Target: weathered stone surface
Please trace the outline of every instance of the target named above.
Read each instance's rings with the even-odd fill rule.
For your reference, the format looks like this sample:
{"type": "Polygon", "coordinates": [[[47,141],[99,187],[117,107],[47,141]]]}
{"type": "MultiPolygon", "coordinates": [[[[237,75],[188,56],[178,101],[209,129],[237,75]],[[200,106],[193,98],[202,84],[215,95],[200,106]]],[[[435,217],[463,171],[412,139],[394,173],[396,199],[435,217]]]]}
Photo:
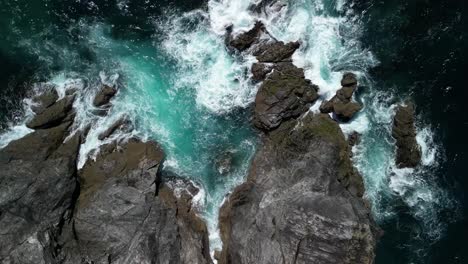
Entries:
{"type": "Polygon", "coordinates": [[[274,69],[273,65],[271,65],[263,63],[254,63],[252,66],[251,70],[252,72],[252,80],[255,82],[263,81],[267,75],[268,74],[274,69]]]}
{"type": "Polygon", "coordinates": [[[93,104],[94,106],[99,107],[108,104],[112,98],[113,97],[114,97],[117,92],[117,89],[113,87],[107,85],[103,85],[99,91],[96,95],[94,99],[93,104]]]}
{"type": "Polygon", "coordinates": [[[130,121],[125,116],[118,119],[108,128],[98,136],[98,139],[101,140],[105,139],[112,135],[112,134],[118,130],[129,132],[132,130],[132,125],[130,121]]]}
{"type": "Polygon", "coordinates": [[[348,154],[348,145],[338,125],[326,115],[320,114],[315,115],[309,114],[298,120],[291,120],[284,123],[278,128],[270,133],[255,156],[247,182],[237,187],[222,208],[220,214],[220,229],[224,245],[223,252],[217,255],[221,263],[266,263],[373,263],[376,240],[375,230],[367,207],[361,197],[363,190],[362,180],[352,167],[348,154]]]}
{"type": "Polygon", "coordinates": [[[358,112],[363,108],[360,104],[356,102],[352,102],[352,97],[357,87],[357,80],[355,75],[351,73],[344,73],[341,83],[343,87],[337,91],[336,95],[332,99],[323,101],[319,109],[323,113],[334,113],[336,118],[340,121],[347,122],[351,120],[357,112],[358,112]]]}
{"type": "Polygon", "coordinates": [[[352,102],[344,103],[340,101],[340,102],[334,104],[334,112],[339,120],[346,122],[350,121],[354,115],[362,109],[362,107],[359,103],[355,102],[352,102]]]}
{"type": "Polygon", "coordinates": [[[397,107],[396,112],[394,119],[393,126],[392,135],[396,140],[396,163],[399,168],[411,167],[415,167],[420,164],[421,158],[421,150],[416,140],[416,135],[414,115],[414,105],[411,103],[407,103],[406,106],[401,105],[397,107]]]}
{"type": "Polygon", "coordinates": [[[57,125],[61,123],[65,119],[72,108],[74,100],[74,96],[69,96],[62,99],[54,103],[41,111],[28,122],[27,122],[26,126],[32,129],[44,129],[52,127],[57,125]]]}
{"type": "Polygon", "coordinates": [[[31,106],[31,110],[37,114],[38,114],[42,113],[45,109],[53,104],[57,101],[59,97],[57,92],[55,88],[53,86],[49,86],[45,84],[42,85],[47,87],[40,94],[36,96],[32,99],[33,105],[31,106]]]}
{"type": "Polygon", "coordinates": [[[52,128],[37,130],[21,139],[12,142],[0,151],[0,263],[53,263],[55,251],[54,240],[54,234],[59,231],[62,220],[68,218],[77,188],[76,169],[76,162],[80,141],[80,135],[76,134],[63,143],[66,136],[70,121],[52,128]]]}
{"type": "Polygon", "coordinates": [[[157,144],[150,142],[145,143],[136,139],[132,139],[119,145],[111,144],[103,147],[97,157],[96,161],[88,161],[80,172],[81,184],[81,191],[75,211],[74,222],[74,231],[76,235],[76,244],[80,250],[74,250],[72,245],[68,251],[67,259],[79,259],[74,254],[80,251],[80,257],[91,263],[206,263],[210,263],[208,240],[206,227],[191,208],[190,196],[183,194],[179,197],[175,197],[172,190],[164,184],[158,186],[157,174],[164,156],[163,152],[157,144]]]}
{"type": "Polygon", "coordinates": [[[358,82],[357,79],[356,75],[352,73],[345,73],[341,81],[341,85],[344,87],[351,87],[356,86],[358,82]]]}
{"type": "Polygon", "coordinates": [[[252,29],[246,32],[240,34],[234,37],[231,36],[231,33],[229,29],[228,32],[228,46],[230,46],[238,50],[239,51],[243,51],[251,47],[258,39],[261,35],[265,28],[262,22],[258,21],[257,21],[252,29]]]}
{"type": "Polygon", "coordinates": [[[259,44],[254,51],[253,54],[257,59],[260,62],[268,63],[285,62],[291,61],[291,57],[293,54],[300,46],[299,42],[295,42],[285,43],[281,41],[274,41],[272,42],[268,42],[259,44]]]}
{"type": "Polygon", "coordinates": [[[274,71],[268,75],[267,79],[261,85],[255,99],[255,109],[254,124],[259,128],[265,130],[270,130],[279,126],[282,121],[298,116],[308,110],[310,106],[318,97],[317,93],[318,87],[312,84],[309,80],[305,79],[303,70],[298,68],[291,63],[280,63],[276,64],[274,71]]]}

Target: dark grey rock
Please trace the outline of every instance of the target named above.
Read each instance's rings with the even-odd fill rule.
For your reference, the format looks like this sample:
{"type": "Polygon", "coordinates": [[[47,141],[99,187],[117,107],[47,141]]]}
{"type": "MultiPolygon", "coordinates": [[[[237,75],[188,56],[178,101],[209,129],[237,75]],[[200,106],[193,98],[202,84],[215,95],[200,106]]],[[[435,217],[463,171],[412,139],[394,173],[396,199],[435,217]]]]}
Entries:
{"type": "Polygon", "coordinates": [[[117,92],[117,89],[113,87],[107,85],[103,85],[99,91],[96,95],[93,102],[93,105],[97,107],[103,106],[109,103],[112,98],[113,97],[114,97],[117,92]]]}
{"type": "Polygon", "coordinates": [[[270,63],[283,62],[287,62],[292,61],[291,57],[293,54],[300,46],[299,42],[295,42],[285,43],[281,41],[275,41],[269,42],[259,44],[255,49],[253,53],[256,57],[259,62],[270,63]]]}
{"type": "Polygon", "coordinates": [[[345,73],[342,79],[341,83],[343,87],[337,91],[336,95],[332,99],[323,101],[319,109],[323,113],[334,113],[336,118],[340,121],[347,122],[351,120],[355,115],[358,112],[363,108],[359,103],[352,101],[352,97],[357,87],[357,80],[355,75],[351,73],[345,73]]]}
{"type": "Polygon", "coordinates": [[[259,264],[276,263],[369,263],[373,263],[376,240],[376,230],[371,218],[369,209],[361,198],[363,191],[362,180],[353,167],[348,155],[348,145],[337,123],[326,115],[321,114],[315,115],[309,114],[298,120],[291,120],[284,123],[277,129],[269,133],[255,157],[247,181],[235,189],[221,209],[220,216],[220,229],[224,246],[223,251],[217,254],[220,263],[255,263],[259,264]]]}
{"type": "Polygon", "coordinates": [[[273,72],[269,74],[267,78],[260,87],[255,100],[255,109],[254,124],[259,128],[265,130],[271,130],[279,126],[283,121],[300,115],[309,109],[311,105],[318,97],[317,93],[318,87],[312,84],[309,80],[305,79],[303,70],[289,63],[277,63],[273,72]]]}
{"type": "Polygon", "coordinates": [[[158,171],[164,156],[163,152],[157,144],[150,142],[144,143],[137,139],[132,139],[119,145],[111,144],[103,147],[97,157],[96,161],[88,161],[80,172],[81,184],[81,191],[75,211],[74,224],[74,232],[76,236],[76,245],[69,242],[67,259],[77,259],[81,258],[91,263],[211,263],[209,252],[207,230],[205,225],[196,214],[196,210],[191,208],[191,195],[187,192],[183,192],[180,197],[176,197],[171,189],[165,184],[158,185],[158,171]],[[77,245],[80,250],[73,250],[77,245]],[[81,255],[76,258],[77,251],[81,255]]]}
{"type": "Polygon", "coordinates": [[[28,122],[27,122],[26,126],[32,129],[44,129],[48,128],[53,127],[61,123],[67,117],[69,113],[72,108],[74,100],[74,96],[67,96],[49,106],[41,111],[28,122]]]}
{"type": "Polygon", "coordinates": [[[344,103],[341,101],[338,102],[333,105],[334,111],[334,112],[337,118],[342,121],[347,122],[351,120],[357,112],[358,112],[363,108],[360,104],[356,102],[352,102],[344,103]]]}
{"type": "Polygon", "coordinates": [[[356,75],[352,73],[345,73],[341,81],[341,85],[344,87],[351,87],[356,86],[358,82],[357,79],[356,75]]]}
{"type": "Polygon", "coordinates": [[[34,113],[39,114],[41,113],[47,108],[53,104],[57,101],[59,97],[55,87],[51,86],[48,86],[44,84],[45,88],[39,95],[35,96],[32,100],[33,104],[31,107],[31,109],[34,113]]]}
{"type": "Polygon", "coordinates": [[[232,47],[239,51],[243,51],[251,47],[254,43],[258,41],[258,39],[261,35],[265,29],[265,28],[262,22],[258,21],[257,21],[252,29],[246,32],[240,34],[234,37],[231,36],[231,34],[230,30],[228,30],[228,34],[229,36],[227,42],[228,42],[228,46],[232,47]]]}
{"type": "Polygon", "coordinates": [[[274,67],[271,65],[270,65],[263,63],[254,63],[252,66],[251,70],[253,77],[252,75],[252,80],[255,82],[263,81],[267,75],[268,74],[272,71],[274,67]]]}
{"type": "Polygon", "coordinates": [[[416,140],[416,133],[414,115],[414,105],[408,102],[406,106],[401,105],[397,107],[396,112],[394,119],[393,126],[392,135],[396,140],[396,163],[399,168],[403,168],[407,167],[411,168],[415,167],[420,164],[421,158],[421,150],[416,140]]]}
{"type": "Polygon", "coordinates": [[[52,128],[37,130],[21,139],[12,142],[0,151],[0,263],[53,263],[55,251],[54,240],[54,234],[60,231],[61,224],[68,216],[72,208],[75,193],[77,189],[76,163],[80,141],[80,135],[76,134],[63,143],[63,141],[68,134],[67,130],[70,125],[70,121],[52,128]]]}
{"type": "Polygon", "coordinates": [[[105,131],[98,135],[98,139],[101,140],[105,139],[112,135],[112,134],[118,130],[129,132],[132,130],[132,126],[131,122],[126,118],[128,117],[121,117],[116,121],[108,128],[105,131]]]}

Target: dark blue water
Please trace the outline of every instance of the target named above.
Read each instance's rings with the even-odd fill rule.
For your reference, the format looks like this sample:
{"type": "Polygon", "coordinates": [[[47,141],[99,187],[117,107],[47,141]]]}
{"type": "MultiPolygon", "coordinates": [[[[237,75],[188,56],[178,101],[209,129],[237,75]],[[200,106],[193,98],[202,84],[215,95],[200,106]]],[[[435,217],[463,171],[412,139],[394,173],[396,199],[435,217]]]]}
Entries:
{"type": "Polygon", "coordinates": [[[418,114],[423,121],[432,125],[435,132],[435,142],[443,144],[443,161],[434,173],[436,181],[451,194],[459,204],[441,212],[442,218],[448,225],[446,232],[439,241],[417,241],[414,237],[417,229],[411,216],[402,208],[398,219],[387,223],[382,227],[386,232],[381,241],[377,256],[377,263],[407,263],[411,261],[418,263],[468,263],[468,248],[466,243],[468,236],[468,222],[465,216],[468,215],[468,179],[466,169],[468,162],[468,113],[467,64],[468,46],[467,2],[462,0],[418,0],[406,1],[397,0],[393,1],[356,1],[356,9],[363,13],[362,18],[365,30],[363,41],[381,61],[380,65],[372,70],[371,74],[376,82],[375,86],[383,90],[391,89],[401,96],[408,96],[416,102],[418,114]],[[424,247],[423,253],[415,251],[424,247]]]}

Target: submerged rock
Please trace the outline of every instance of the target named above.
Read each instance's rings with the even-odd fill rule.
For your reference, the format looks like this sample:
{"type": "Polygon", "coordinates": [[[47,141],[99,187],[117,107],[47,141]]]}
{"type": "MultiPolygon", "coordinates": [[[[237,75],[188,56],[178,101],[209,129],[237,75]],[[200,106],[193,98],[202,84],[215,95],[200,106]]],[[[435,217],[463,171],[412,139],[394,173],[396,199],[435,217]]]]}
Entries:
{"type": "Polygon", "coordinates": [[[396,163],[399,168],[411,168],[415,167],[420,164],[421,158],[421,150],[416,140],[416,133],[414,115],[414,105],[411,103],[407,103],[405,106],[401,105],[397,107],[396,112],[394,119],[392,132],[392,136],[396,139],[396,163]]]}
{"type": "Polygon", "coordinates": [[[107,85],[103,85],[99,91],[96,95],[93,102],[93,105],[97,107],[103,106],[109,103],[112,98],[113,97],[114,97],[117,92],[117,89],[113,87],[107,85]]]}
{"type": "Polygon", "coordinates": [[[291,120],[284,123],[277,129],[269,133],[255,157],[246,183],[237,187],[222,208],[220,214],[220,229],[224,247],[223,252],[218,254],[221,263],[364,263],[373,263],[376,240],[375,226],[372,222],[369,209],[361,197],[363,193],[363,185],[362,180],[353,167],[348,155],[348,144],[337,123],[326,115],[320,114],[315,115],[309,114],[298,120],[291,120]]]}
{"type": "Polygon", "coordinates": [[[254,124],[259,128],[265,130],[271,130],[279,126],[281,122],[300,115],[305,112],[318,97],[317,93],[318,87],[304,77],[304,71],[288,62],[286,63],[280,63],[276,65],[273,71],[261,85],[256,96],[255,103],[254,124]]]}

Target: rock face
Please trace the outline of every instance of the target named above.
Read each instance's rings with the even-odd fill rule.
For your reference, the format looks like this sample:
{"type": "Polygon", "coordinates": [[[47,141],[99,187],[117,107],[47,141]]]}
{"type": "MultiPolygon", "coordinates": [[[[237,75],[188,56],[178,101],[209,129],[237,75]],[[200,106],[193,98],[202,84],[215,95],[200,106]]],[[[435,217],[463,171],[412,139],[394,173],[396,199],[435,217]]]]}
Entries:
{"type": "MultiPolygon", "coordinates": [[[[215,255],[220,264],[256,263],[260,264],[279,263],[373,263],[377,236],[377,229],[373,223],[369,208],[362,198],[364,187],[362,179],[350,162],[351,146],[345,138],[338,124],[326,114],[313,114],[308,111],[310,106],[317,98],[318,87],[305,79],[303,70],[296,67],[290,62],[292,54],[299,46],[298,42],[285,44],[274,40],[267,41],[263,40],[252,41],[250,49],[259,62],[252,66],[253,81],[263,81],[256,96],[253,121],[255,126],[265,132],[262,143],[255,156],[246,182],[235,189],[221,208],[219,219],[223,250],[215,255]]],[[[358,84],[354,74],[345,74],[342,81],[342,87],[331,102],[325,103],[321,108],[334,113],[340,120],[348,120],[362,107],[350,100],[358,84]]],[[[271,6],[269,0],[259,3],[271,6]]]]}
{"type": "Polygon", "coordinates": [[[317,93],[318,87],[312,84],[309,80],[305,79],[303,70],[298,68],[291,63],[280,63],[276,65],[274,70],[265,80],[260,87],[256,96],[255,103],[255,119],[254,123],[259,129],[270,130],[279,126],[281,122],[291,118],[296,117],[305,112],[318,97],[317,93]]]}
{"type": "Polygon", "coordinates": [[[346,122],[350,121],[354,116],[354,115],[362,109],[362,107],[359,103],[351,101],[354,93],[357,87],[357,80],[355,75],[351,73],[345,73],[341,81],[342,88],[338,90],[335,96],[329,101],[324,101],[320,107],[320,111],[323,113],[331,113],[333,112],[338,120],[346,122]]]}
{"type": "Polygon", "coordinates": [[[21,139],[12,142],[0,151],[0,263],[50,264],[63,263],[211,263],[206,225],[198,216],[191,202],[195,187],[185,184],[187,190],[178,191],[176,196],[170,180],[163,182],[158,173],[165,154],[155,142],[143,142],[135,137],[123,142],[113,142],[101,148],[96,160],[88,160],[81,171],[77,172],[77,159],[81,139],[86,132],[70,134],[74,115],[71,107],[72,97],[66,97],[56,102],[49,98],[41,101],[42,110],[33,118],[35,131],[21,139]]]}
{"type": "Polygon", "coordinates": [[[53,103],[47,107],[39,110],[37,108],[36,110],[38,114],[31,120],[26,124],[28,128],[35,129],[42,129],[49,128],[61,123],[65,117],[67,117],[69,112],[72,108],[73,103],[74,99],[74,96],[68,96],[58,101],[53,103]]]}
{"type": "Polygon", "coordinates": [[[236,188],[220,212],[220,225],[222,238],[224,245],[220,258],[221,263],[373,263],[376,240],[374,228],[368,209],[361,198],[363,191],[362,180],[353,168],[348,156],[348,145],[338,125],[326,115],[320,114],[314,115],[310,114],[299,120],[291,120],[284,123],[266,137],[254,160],[247,182],[236,188]]]}
{"type": "Polygon", "coordinates": [[[414,105],[411,103],[407,103],[406,106],[401,105],[397,107],[393,125],[392,135],[396,140],[396,145],[397,149],[396,154],[396,163],[399,168],[411,168],[415,167],[420,164],[421,158],[421,150],[416,140],[416,135],[414,115],[414,105]]]}
{"type": "Polygon", "coordinates": [[[54,263],[55,245],[54,236],[60,229],[61,222],[70,216],[78,184],[76,176],[76,163],[80,140],[79,134],[73,136],[63,143],[64,139],[68,136],[68,129],[72,122],[69,121],[50,128],[37,130],[21,139],[12,142],[0,151],[0,224],[1,228],[0,239],[0,263],[54,263]]]}
{"type": "Polygon", "coordinates": [[[113,87],[107,85],[103,85],[99,91],[96,95],[93,102],[93,105],[97,107],[103,106],[109,103],[112,98],[117,93],[117,89],[113,87]]]}

